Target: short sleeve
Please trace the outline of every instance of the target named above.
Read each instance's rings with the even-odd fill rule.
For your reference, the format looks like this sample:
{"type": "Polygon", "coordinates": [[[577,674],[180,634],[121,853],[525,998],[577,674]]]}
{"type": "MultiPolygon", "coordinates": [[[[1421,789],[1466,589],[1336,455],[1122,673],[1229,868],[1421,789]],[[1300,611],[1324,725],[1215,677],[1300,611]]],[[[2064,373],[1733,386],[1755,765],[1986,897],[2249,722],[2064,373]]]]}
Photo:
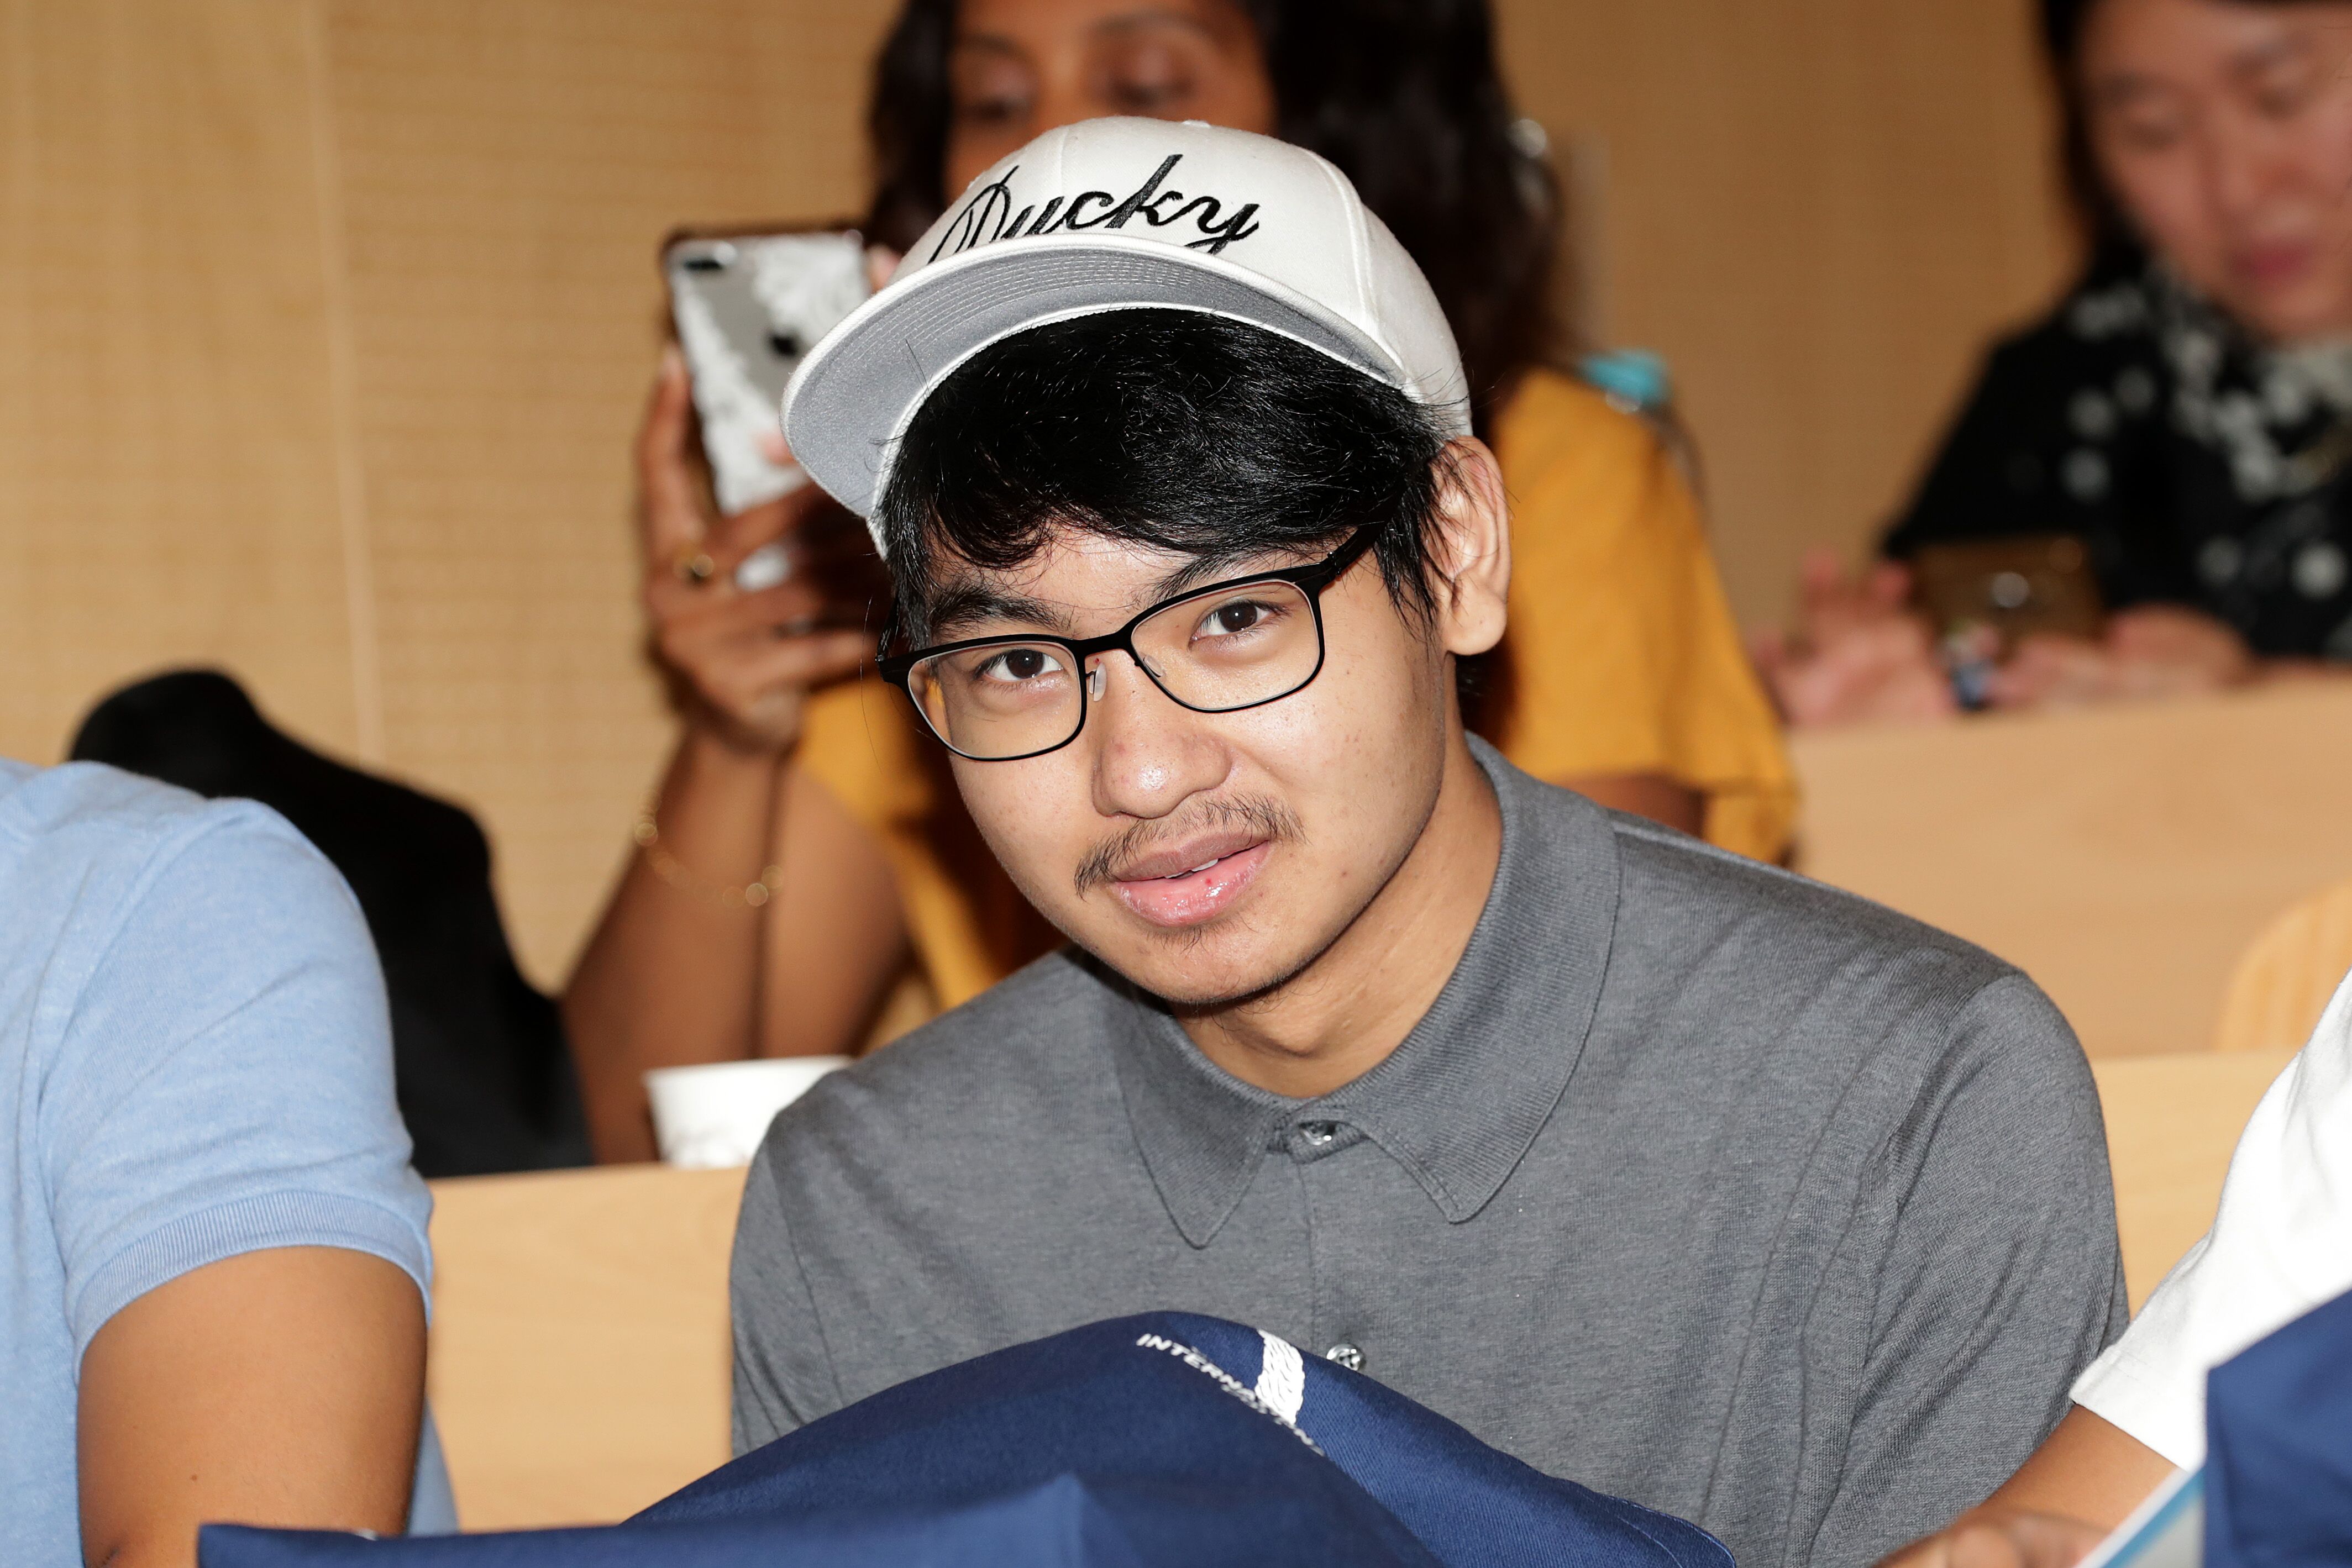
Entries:
{"type": "Polygon", "coordinates": [[[2236,1146],[2212,1228],[2160,1282],[2126,1333],[2081,1377],[2073,1398],[2183,1469],[2202,1463],[2205,1445],[2204,1396],[2207,1372],[2301,1314],[2352,1289],[2352,977],[2339,988],[2311,1039],[2265,1093],[2236,1146]]]}
{"type": "Polygon", "coordinates": [[[384,1257],[429,1290],[428,1194],[408,1166],[410,1145],[394,1103],[387,1005],[376,957],[357,904],[335,870],[283,821],[248,802],[203,809],[191,830],[168,837],[127,887],[113,930],[101,933],[45,1069],[37,1122],[78,1358],[104,1322],[129,1301],[187,1271],[245,1252],[289,1246],[337,1246],[384,1257]]]}
{"type": "Polygon", "coordinates": [[[1662,773],[1706,796],[1705,836],[1721,847],[1771,861],[1788,847],[1797,795],[1776,719],[1747,656],[1687,486],[1651,428],[1559,374],[1540,371],[1528,377],[1505,411],[1496,433],[1496,451],[1512,505],[1513,577],[1497,715],[1489,737],[1518,768],[1553,781],[1582,774],[1662,773]]]}
{"type": "Polygon", "coordinates": [[[751,1451],[840,1406],[843,1400],[823,1343],[816,1308],[790,1234],[774,1167],[764,1145],[749,1171],[731,1257],[730,1291],[734,1340],[732,1441],[737,1455],[751,1451]]]}
{"type": "Polygon", "coordinates": [[[1885,1145],[1861,1197],[1854,1238],[1880,1238],[1871,1322],[1835,1494],[1804,1561],[1872,1563],[1906,1542],[1922,1517],[1949,1518],[1981,1500],[2029,1456],[2065,1412],[2069,1385],[2123,1324],[2126,1306],[2102,1118],[2089,1066],[2062,1015],[2027,978],[2013,975],[1980,988],[1956,1015],[1944,1052],[1885,1145]]]}

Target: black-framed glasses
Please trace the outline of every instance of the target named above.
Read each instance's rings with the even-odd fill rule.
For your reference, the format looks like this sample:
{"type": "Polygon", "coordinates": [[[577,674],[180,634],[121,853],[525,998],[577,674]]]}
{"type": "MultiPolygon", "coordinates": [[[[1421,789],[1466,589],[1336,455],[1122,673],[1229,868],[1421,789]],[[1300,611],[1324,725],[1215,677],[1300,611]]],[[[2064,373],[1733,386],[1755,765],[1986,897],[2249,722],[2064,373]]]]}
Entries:
{"type": "Polygon", "coordinates": [[[1223,581],[1156,603],[1114,632],[1083,641],[1043,635],[996,636],[950,643],[884,658],[878,666],[885,679],[903,689],[937,738],[958,755],[972,760],[1017,760],[1055,751],[1076,739],[1085,723],[1089,685],[1099,695],[1101,656],[1124,651],[1164,695],[1192,712],[1224,713],[1259,706],[1294,694],[1315,679],[1325,659],[1320,595],[1374,545],[1379,528],[1364,526],[1318,562],[1223,581]]]}

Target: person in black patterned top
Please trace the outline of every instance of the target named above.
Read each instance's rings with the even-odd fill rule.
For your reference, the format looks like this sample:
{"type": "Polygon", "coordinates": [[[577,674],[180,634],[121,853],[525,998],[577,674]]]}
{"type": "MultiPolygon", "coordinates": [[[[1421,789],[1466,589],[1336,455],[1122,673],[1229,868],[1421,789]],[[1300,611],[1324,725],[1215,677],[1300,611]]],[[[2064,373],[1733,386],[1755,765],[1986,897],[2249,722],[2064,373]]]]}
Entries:
{"type": "Polygon", "coordinates": [[[1999,344],[1910,506],[1882,540],[1882,559],[1851,580],[1824,551],[1807,563],[1801,627],[1759,650],[1779,701],[1796,723],[1943,716],[1961,706],[1935,635],[1910,606],[1909,559],[1928,544],[2055,534],[2080,539],[2110,614],[2103,638],[2028,637],[1972,695],[1992,706],[2016,707],[2220,688],[2352,656],[2352,5],[2331,0],[2042,0],[2043,33],[2063,93],[2068,164],[2093,256],[2079,282],[2044,319],[1999,344]]]}

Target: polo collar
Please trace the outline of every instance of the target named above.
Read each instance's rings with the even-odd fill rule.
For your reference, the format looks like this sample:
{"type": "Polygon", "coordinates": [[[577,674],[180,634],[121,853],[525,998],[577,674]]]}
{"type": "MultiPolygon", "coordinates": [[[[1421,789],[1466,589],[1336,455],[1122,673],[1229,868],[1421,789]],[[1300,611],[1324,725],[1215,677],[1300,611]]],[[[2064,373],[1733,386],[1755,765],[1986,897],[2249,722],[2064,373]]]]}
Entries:
{"type": "Polygon", "coordinates": [[[1315,1100],[1290,1100],[1242,1082],[1206,1060],[1161,1003],[1126,986],[1125,1026],[1112,1029],[1112,1059],[1138,1148],[1174,1224],[1193,1248],[1206,1247],[1240,1203],[1268,1150],[1282,1147],[1299,1124],[1330,1121],[1360,1132],[1407,1169],[1450,1223],[1469,1220],[1499,1191],[1563,1096],[1591,1028],[1608,963],[1621,879],[1616,845],[1607,815],[1580,797],[1529,778],[1474,736],[1470,746],[1498,796],[1504,831],[1496,877],[1468,946],[1437,1000],[1393,1053],[1360,1078],[1315,1100]]]}

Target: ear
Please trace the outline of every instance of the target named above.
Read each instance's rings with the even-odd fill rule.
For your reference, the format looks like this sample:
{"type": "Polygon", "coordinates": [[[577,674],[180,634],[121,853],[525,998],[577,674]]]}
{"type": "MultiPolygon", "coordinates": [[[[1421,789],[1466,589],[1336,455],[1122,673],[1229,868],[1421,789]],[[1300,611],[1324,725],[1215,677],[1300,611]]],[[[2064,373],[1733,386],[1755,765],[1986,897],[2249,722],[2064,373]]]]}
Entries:
{"type": "Polygon", "coordinates": [[[1511,562],[1508,505],[1499,467],[1489,447],[1474,437],[1461,437],[1451,442],[1437,461],[1438,525],[1433,543],[1432,580],[1438,639],[1446,651],[1460,657],[1490,651],[1504,636],[1511,562]]]}

